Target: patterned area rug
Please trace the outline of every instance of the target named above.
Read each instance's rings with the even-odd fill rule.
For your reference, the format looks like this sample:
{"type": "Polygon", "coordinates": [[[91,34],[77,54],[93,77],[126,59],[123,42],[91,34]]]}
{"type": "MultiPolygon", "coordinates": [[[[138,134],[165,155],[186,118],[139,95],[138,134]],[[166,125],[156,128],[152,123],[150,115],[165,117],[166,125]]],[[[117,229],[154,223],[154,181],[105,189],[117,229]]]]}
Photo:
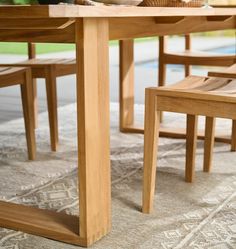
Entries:
{"type": "MultiPolygon", "coordinates": [[[[154,212],[150,215],[145,215],[140,212],[141,208],[143,135],[122,134],[117,131],[118,109],[117,104],[111,104],[111,147],[112,183],[112,216],[113,226],[110,234],[95,244],[92,248],[103,249],[126,249],[130,248],[147,249],[152,248],[159,249],[180,249],[184,248],[195,249],[217,249],[236,248],[236,154],[230,151],[229,145],[219,143],[215,145],[212,174],[202,173],[203,143],[199,140],[197,154],[196,179],[193,184],[184,183],[185,140],[160,139],[159,154],[154,212]]],[[[16,120],[0,125],[0,139],[1,143],[0,152],[0,199],[41,208],[45,208],[76,215],[78,214],[76,151],[76,140],[75,105],[69,105],[59,109],[60,131],[60,150],[56,153],[50,152],[47,119],[47,113],[40,114],[37,135],[38,156],[36,161],[30,163],[26,159],[26,151],[23,120],[16,120]]],[[[0,249],[70,249],[78,247],[31,235],[16,231],[0,228],[0,249]]],[[[184,125],[183,116],[166,114],[166,120],[167,124],[184,125]]],[[[219,129],[230,130],[230,123],[220,119],[217,123],[219,129]]],[[[136,105],[136,115],[141,121],[143,114],[143,108],[136,105]]]]}

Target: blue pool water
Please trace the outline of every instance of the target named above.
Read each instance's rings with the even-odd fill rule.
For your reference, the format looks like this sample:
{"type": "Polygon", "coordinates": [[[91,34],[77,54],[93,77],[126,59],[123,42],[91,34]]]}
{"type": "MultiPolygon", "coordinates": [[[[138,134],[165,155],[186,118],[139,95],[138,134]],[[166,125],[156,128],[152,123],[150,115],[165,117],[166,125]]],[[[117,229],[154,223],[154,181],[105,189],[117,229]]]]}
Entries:
{"type": "Polygon", "coordinates": [[[225,47],[222,47],[215,49],[209,51],[214,52],[225,54],[235,54],[236,52],[236,46],[229,46],[225,47]]]}
{"type": "MultiPolygon", "coordinates": [[[[208,52],[216,53],[229,54],[236,54],[236,46],[232,45],[234,46],[229,46],[216,48],[211,50],[208,50],[208,52]]],[[[146,68],[157,68],[158,63],[156,59],[155,61],[152,61],[141,64],[138,65],[140,66],[144,66],[146,68]]],[[[181,67],[181,68],[184,66],[180,65],[168,65],[168,68],[177,68],[181,67]]]]}

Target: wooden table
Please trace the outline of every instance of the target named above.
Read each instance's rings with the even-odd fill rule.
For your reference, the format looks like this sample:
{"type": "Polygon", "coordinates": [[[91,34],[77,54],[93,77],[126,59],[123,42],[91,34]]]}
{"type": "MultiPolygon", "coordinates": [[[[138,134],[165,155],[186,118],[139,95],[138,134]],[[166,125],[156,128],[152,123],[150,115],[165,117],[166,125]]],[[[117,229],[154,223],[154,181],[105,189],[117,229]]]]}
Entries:
{"type": "MultiPolygon", "coordinates": [[[[103,7],[56,5],[54,6],[0,6],[0,41],[47,42],[76,43],[76,49],[78,70],[77,81],[78,107],[77,111],[78,121],[79,204],[79,218],[59,213],[4,202],[0,202],[0,226],[22,231],[77,245],[87,246],[92,244],[105,235],[111,230],[111,193],[109,111],[109,76],[108,43],[110,39],[124,40],[133,38],[186,33],[214,30],[231,29],[236,27],[236,8],[224,9],[163,8],[123,7],[103,7]]],[[[129,73],[132,68],[132,62],[125,50],[130,51],[130,42],[125,40],[122,44],[123,48],[123,56],[121,77],[123,85],[121,99],[123,100],[121,116],[123,121],[132,118],[132,109],[130,114],[129,105],[130,83],[133,75],[129,73]]]]}

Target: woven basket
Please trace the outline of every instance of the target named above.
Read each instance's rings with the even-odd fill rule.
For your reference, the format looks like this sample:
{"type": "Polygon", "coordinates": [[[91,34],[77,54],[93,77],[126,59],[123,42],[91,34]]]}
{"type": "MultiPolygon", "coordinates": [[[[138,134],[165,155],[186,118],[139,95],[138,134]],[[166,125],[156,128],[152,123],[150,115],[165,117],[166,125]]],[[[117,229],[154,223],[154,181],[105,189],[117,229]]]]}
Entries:
{"type": "Polygon", "coordinates": [[[187,3],[180,0],[143,0],[143,2],[139,5],[141,6],[158,7],[200,7],[204,5],[204,0],[193,0],[187,3]]]}

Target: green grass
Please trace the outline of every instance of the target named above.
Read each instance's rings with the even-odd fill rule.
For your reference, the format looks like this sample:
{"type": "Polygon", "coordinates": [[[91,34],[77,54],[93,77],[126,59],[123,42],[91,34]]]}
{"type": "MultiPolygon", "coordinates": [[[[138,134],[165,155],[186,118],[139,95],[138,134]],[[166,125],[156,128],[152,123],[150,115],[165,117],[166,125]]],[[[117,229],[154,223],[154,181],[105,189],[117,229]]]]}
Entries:
{"type": "MultiPolygon", "coordinates": [[[[58,44],[46,43],[48,44],[43,43],[39,43],[36,47],[36,52],[37,54],[41,54],[66,51],[71,51],[75,50],[75,45],[73,44],[58,44]]],[[[23,55],[27,54],[27,44],[25,43],[5,42],[0,42],[0,54],[16,54],[23,55]]],[[[157,38],[145,38],[143,39],[138,39],[137,42],[142,42],[144,41],[156,39],[157,38]]],[[[118,41],[110,41],[110,45],[113,46],[118,44],[118,41]]]]}
{"type": "MultiPolygon", "coordinates": [[[[75,45],[73,44],[55,44],[50,43],[46,44],[42,43],[40,43],[36,45],[36,52],[37,54],[41,54],[66,51],[71,51],[75,50],[75,45]]],[[[25,43],[5,42],[1,42],[0,45],[0,54],[14,54],[23,55],[27,54],[27,44],[25,43]]],[[[114,45],[118,43],[116,41],[112,41],[111,43],[110,41],[110,45],[114,45]]]]}
{"type": "MultiPolygon", "coordinates": [[[[0,54],[18,54],[20,55],[27,54],[27,44],[25,43],[0,42],[0,54]]],[[[37,44],[37,53],[41,53],[39,54],[45,53],[63,51],[69,51],[74,49],[74,46],[70,44],[60,45],[62,44],[37,44]]]]}

